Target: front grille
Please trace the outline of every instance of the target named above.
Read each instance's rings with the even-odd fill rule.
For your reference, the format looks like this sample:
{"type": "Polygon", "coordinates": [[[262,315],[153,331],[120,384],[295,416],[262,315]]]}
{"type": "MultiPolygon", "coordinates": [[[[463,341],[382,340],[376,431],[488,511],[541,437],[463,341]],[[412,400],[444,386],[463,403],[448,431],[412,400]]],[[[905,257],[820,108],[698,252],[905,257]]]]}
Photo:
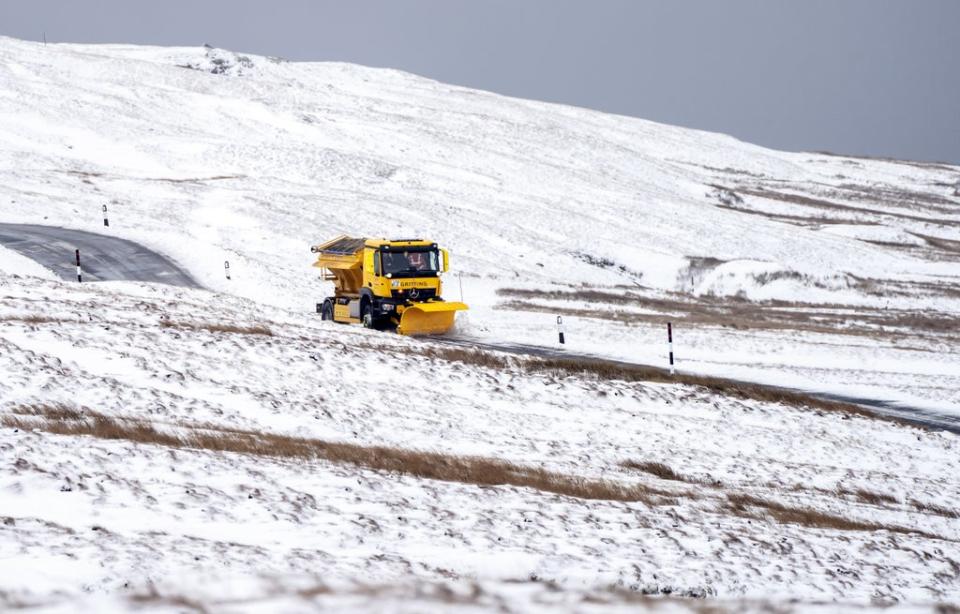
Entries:
{"type": "Polygon", "coordinates": [[[422,288],[420,289],[408,289],[400,290],[398,289],[392,290],[392,297],[401,300],[410,300],[421,301],[436,298],[436,289],[432,288],[422,288]]]}

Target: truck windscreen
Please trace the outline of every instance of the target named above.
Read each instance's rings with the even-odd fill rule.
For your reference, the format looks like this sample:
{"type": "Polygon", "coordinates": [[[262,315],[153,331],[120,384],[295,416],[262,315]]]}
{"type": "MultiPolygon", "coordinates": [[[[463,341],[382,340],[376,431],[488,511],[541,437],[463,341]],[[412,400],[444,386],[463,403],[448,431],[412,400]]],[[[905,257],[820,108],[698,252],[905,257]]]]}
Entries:
{"type": "Polygon", "coordinates": [[[439,259],[437,250],[416,250],[398,251],[381,251],[382,274],[400,277],[412,277],[423,274],[434,276],[439,270],[439,259]]]}

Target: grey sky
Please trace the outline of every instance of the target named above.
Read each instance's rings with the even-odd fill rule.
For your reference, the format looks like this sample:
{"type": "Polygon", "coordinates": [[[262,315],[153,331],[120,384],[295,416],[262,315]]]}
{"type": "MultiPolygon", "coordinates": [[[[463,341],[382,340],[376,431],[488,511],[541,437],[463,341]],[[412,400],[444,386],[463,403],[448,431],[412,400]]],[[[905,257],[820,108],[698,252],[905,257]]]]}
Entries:
{"type": "Polygon", "coordinates": [[[661,0],[473,0],[377,0],[331,1],[165,0],[151,3],[131,0],[54,1],[50,0],[0,0],[0,34],[26,39],[75,42],[122,42],[169,45],[209,45],[297,60],[335,60],[402,69],[443,81],[522,97],[566,103],[681,125],[728,133],[751,142],[787,150],[820,150],[960,163],[960,0],[661,0]]]}

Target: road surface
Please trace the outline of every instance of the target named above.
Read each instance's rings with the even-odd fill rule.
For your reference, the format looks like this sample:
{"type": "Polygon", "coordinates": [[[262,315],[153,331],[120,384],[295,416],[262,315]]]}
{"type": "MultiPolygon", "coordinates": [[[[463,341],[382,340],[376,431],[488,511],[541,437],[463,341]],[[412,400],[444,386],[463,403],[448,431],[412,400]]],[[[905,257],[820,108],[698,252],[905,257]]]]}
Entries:
{"type": "Polygon", "coordinates": [[[186,272],[167,258],[136,243],[107,235],[49,226],[0,223],[0,244],[36,261],[64,279],[76,280],[75,250],[80,249],[83,281],[136,281],[160,283],[193,288],[201,288],[199,284],[186,272]]]}

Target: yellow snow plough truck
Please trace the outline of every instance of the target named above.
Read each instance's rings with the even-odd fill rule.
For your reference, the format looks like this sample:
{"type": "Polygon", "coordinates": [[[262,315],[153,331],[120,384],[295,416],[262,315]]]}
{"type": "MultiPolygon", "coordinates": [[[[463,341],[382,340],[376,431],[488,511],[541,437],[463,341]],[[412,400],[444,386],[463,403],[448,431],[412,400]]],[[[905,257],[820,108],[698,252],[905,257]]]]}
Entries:
{"type": "Polygon", "coordinates": [[[406,335],[432,335],[445,333],[454,325],[456,311],[469,309],[463,302],[445,302],[441,297],[441,275],[449,269],[449,253],[430,241],[356,238],[341,236],[310,249],[319,256],[313,266],[323,270],[323,279],[334,282],[335,294],[316,306],[323,319],[346,323],[361,323],[366,327],[380,330],[395,327],[398,333],[406,335]]]}

